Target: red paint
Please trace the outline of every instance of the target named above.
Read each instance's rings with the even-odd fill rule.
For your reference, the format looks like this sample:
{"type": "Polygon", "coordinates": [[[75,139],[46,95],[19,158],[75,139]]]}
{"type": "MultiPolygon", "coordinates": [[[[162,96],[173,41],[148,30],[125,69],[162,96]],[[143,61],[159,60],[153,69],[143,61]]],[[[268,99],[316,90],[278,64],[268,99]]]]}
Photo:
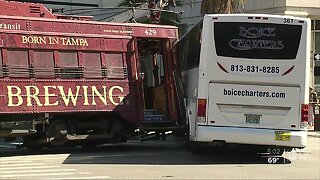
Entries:
{"type": "MultiPolygon", "coordinates": [[[[49,112],[54,113],[81,112],[117,112],[128,121],[136,122],[142,120],[142,102],[141,80],[136,76],[139,71],[137,59],[139,53],[136,41],[142,38],[159,39],[166,40],[165,52],[164,56],[170,61],[166,65],[167,71],[173,71],[173,66],[171,50],[172,44],[177,38],[177,27],[169,26],[123,23],[113,23],[75,20],[69,20],[64,16],[52,14],[45,6],[41,4],[14,2],[0,0],[0,43],[2,58],[2,64],[5,66],[3,76],[0,76],[0,114],[16,114],[27,113],[32,114],[49,112]],[[120,96],[124,98],[122,104],[116,105],[109,101],[107,106],[96,96],[94,105],[92,98],[87,99],[89,104],[84,103],[83,86],[96,87],[101,94],[104,86],[108,89],[114,86],[123,88],[122,92],[114,90],[114,98],[117,102],[120,96]],[[78,86],[82,87],[77,98],[76,105],[66,105],[62,99],[58,86],[63,86],[66,90],[70,88],[74,94],[78,86]],[[11,98],[13,104],[18,104],[19,98],[18,93],[23,99],[23,103],[18,106],[9,106],[8,86],[18,87],[22,90],[20,94],[13,88],[11,89],[16,96],[11,98]],[[29,97],[37,93],[38,99],[28,97],[32,102],[32,106],[28,106],[26,85],[38,88],[29,88],[29,97]],[[45,106],[45,90],[45,86],[50,95],[49,104],[58,104],[56,105],[45,106]],[[73,78],[64,78],[70,72],[77,75],[73,78]],[[90,60],[85,53],[95,53],[90,60]],[[93,62],[95,56],[99,58],[98,62],[93,62]],[[68,61],[64,62],[67,56],[68,61]],[[92,60],[92,63],[86,62],[92,60]]],[[[171,107],[171,103],[177,103],[172,73],[168,73],[167,82],[167,98],[171,107]]],[[[169,110],[170,118],[176,118],[178,112],[169,110]]],[[[88,20],[88,18],[80,17],[76,19],[88,20]]]]}

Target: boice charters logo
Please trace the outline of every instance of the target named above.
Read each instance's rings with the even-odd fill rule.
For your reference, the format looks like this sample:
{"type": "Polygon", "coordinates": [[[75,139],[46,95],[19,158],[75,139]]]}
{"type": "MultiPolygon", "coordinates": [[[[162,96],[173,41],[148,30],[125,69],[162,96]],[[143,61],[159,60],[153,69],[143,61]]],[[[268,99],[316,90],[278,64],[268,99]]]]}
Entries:
{"type": "Polygon", "coordinates": [[[284,45],[282,40],[271,40],[266,38],[276,38],[276,28],[272,28],[252,27],[247,28],[243,26],[239,27],[239,36],[244,37],[241,39],[231,39],[229,42],[229,46],[234,49],[239,50],[247,50],[258,49],[275,50],[279,50],[284,49],[284,45]],[[261,39],[261,38],[265,38],[266,39],[261,39]]]}

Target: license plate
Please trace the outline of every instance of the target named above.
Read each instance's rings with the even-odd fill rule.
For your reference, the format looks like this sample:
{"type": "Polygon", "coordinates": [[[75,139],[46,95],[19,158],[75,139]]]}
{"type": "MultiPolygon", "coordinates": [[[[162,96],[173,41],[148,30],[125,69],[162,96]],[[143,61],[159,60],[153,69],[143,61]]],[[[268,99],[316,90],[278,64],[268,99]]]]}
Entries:
{"type": "Polygon", "coordinates": [[[262,115],[249,114],[245,114],[246,119],[246,123],[250,123],[259,124],[260,123],[260,119],[262,115]]]}
{"type": "Polygon", "coordinates": [[[275,131],[275,140],[282,141],[291,141],[291,133],[287,131],[275,131]]]}

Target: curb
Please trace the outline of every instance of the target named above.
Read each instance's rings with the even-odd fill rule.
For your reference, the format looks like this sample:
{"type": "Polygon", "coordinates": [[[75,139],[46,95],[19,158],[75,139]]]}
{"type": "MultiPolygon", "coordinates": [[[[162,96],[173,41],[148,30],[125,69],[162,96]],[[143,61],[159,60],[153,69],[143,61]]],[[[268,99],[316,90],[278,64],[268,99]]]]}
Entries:
{"type": "Polygon", "coordinates": [[[318,131],[314,131],[312,132],[308,132],[308,137],[311,137],[320,138],[320,132],[318,131]]]}

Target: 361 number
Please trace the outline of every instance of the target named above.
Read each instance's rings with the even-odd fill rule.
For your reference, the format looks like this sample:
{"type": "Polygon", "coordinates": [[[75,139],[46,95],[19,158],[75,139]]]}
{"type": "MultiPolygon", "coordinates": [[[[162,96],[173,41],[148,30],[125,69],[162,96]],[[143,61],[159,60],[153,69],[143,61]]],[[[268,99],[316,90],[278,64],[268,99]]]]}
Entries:
{"type": "Polygon", "coordinates": [[[284,18],[284,23],[293,23],[294,22],[293,19],[288,18],[284,18]]]}

